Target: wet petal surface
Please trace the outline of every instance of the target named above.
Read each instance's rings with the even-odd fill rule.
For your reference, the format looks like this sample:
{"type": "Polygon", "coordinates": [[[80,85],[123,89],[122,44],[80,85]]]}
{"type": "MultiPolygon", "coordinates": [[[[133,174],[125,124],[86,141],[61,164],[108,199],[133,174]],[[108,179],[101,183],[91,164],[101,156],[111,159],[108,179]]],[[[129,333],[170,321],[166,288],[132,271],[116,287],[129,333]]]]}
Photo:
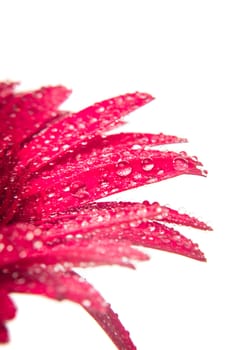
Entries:
{"type": "Polygon", "coordinates": [[[16,308],[9,295],[15,292],[42,295],[57,300],[67,299],[79,304],[94,318],[110,337],[119,350],[132,350],[136,349],[129,335],[110,306],[90,284],[73,270],[74,267],[81,267],[116,264],[125,267],[134,268],[134,261],[145,261],[149,257],[134,246],[139,246],[163,250],[205,262],[205,256],[196,244],[178,232],[174,225],[181,225],[203,230],[212,230],[207,224],[195,218],[154,202],[96,202],[96,200],[118,192],[161,181],[185,174],[207,176],[206,172],[197,158],[188,156],[185,152],[162,151],[155,148],[160,145],[188,142],[185,138],[162,134],[132,133],[105,134],[112,129],[124,123],[124,117],[138,108],[152,101],[152,96],[142,92],[129,93],[102,101],[75,113],[60,110],[59,106],[69,95],[71,91],[62,86],[46,87],[30,92],[15,92],[17,83],[3,82],[0,86],[0,224],[0,343],[5,343],[10,340],[5,323],[16,316],[16,308]]]}

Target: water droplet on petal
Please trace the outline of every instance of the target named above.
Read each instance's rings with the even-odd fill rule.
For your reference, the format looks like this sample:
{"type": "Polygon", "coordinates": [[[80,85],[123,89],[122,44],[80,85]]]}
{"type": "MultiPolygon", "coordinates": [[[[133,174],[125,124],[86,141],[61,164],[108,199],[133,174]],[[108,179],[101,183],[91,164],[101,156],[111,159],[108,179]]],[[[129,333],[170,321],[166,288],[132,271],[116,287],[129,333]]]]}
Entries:
{"type": "Polygon", "coordinates": [[[88,308],[89,307],[91,306],[91,301],[87,299],[84,299],[82,302],[82,304],[83,306],[88,308]]]}
{"type": "Polygon", "coordinates": [[[70,186],[68,186],[64,188],[63,191],[65,192],[69,192],[70,190],[70,186]]]}
{"type": "Polygon", "coordinates": [[[160,169],[157,173],[158,176],[160,176],[164,175],[164,170],[162,169],[160,169]]]}
{"type": "Polygon", "coordinates": [[[133,150],[138,150],[142,148],[142,146],[138,144],[134,144],[131,148],[133,150]]]}
{"type": "Polygon", "coordinates": [[[43,242],[38,240],[34,242],[33,243],[33,248],[36,249],[41,249],[43,245],[43,242]]]}
{"type": "Polygon", "coordinates": [[[5,246],[3,243],[0,243],[0,252],[2,252],[4,250],[5,246]]]}
{"type": "Polygon", "coordinates": [[[27,252],[24,250],[23,250],[19,252],[19,257],[21,258],[25,258],[27,256],[27,252]]]}
{"type": "Polygon", "coordinates": [[[31,241],[29,240],[33,240],[34,236],[33,232],[29,231],[28,233],[27,231],[26,237],[25,235],[26,240],[31,241]]]}
{"type": "Polygon", "coordinates": [[[97,107],[96,110],[97,113],[103,113],[105,111],[105,107],[103,106],[99,106],[101,107],[97,107]]]}
{"type": "Polygon", "coordinates": [[[71,184],[70,188],[70,192],[71,192],[73,196],[79,198],[81,200],[83,200],[89,198],[89,194],[85,185],[83,184],[78,183],[75,183],[71,184]]]}
{"type": "Polygon", "coordinates": [[[52,151],[55,152],[59,150],[59,147],[56,146],[52,148],[52,151]]]}
{"type": "Polygon", "coordinates": [[[208,171],[204,169],[203,171],[202,169],[202,175],[206,177],[208,175],[208,171]]]}
{"type": "Polygon", "coordinates": [[[117,169],[116,171],[117,175],[122,176],[122,177],[130,175],[132,172],[132,168],[129,162],[125,161],[120,161],[117,165],[117,169]]]}
{"type": "Polygon", "coordinates": [[[7,247],[6,245],[6,249],[8,252],[12,252],[14,249],[14,247],[12,245],[8,245],[7,247]]]}
{"type": "Polygon", "coordinates": [[[154,167],[154,163],[152,159],[150,158],[146,158],[141,161],[142,167],[143,170],[146,171],[151,171],[154,167]]]}
{"type": "Polygon", "coordinates": [[[173,161],[174,168],[179,171],[182,171],[187,169],[188,167],[188,163],[187,159],[186,159],[182,157],[176,157],[173,161]]]}

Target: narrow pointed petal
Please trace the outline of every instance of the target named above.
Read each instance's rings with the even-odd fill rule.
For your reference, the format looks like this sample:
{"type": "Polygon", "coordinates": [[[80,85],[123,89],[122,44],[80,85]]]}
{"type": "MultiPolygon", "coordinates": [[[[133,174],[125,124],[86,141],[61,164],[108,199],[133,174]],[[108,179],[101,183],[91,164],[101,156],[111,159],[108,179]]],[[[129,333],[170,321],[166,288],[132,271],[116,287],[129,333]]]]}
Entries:
{"type": "Polygon", "coordinates": [[[17,87],[18,83],[14,82],[7,81],[9,82],[0,82],[0,108],[6,103],[5,99],[8,95],[12,95],[14,91],[16,85],[17,87]]]}
{"type": "Polygon", "coordinates": [[[187,142],[187,138],[180,138],[175,136],[167,135],[160,133],[161,134],[138,133],[120,133],[118,134],[108,135],[102,139],[105,147],[118,147],[122,149],[131,148],[136,150],[137,149],[154,146],[168,144],[179,143],[183,143],[187,142]]]}
{"type": "Polygon", "coordinates": [[[75,266],[81,266],[110,264],[116,264],[133,268],[132,260],[148,260],[147,255],[131,247],[129,243],[125,242],[120,243],[113,240],[102,240],[100,241],[88,239],[79,239],[73,240],[71,236],[65,235],[66,239],[60,242],[58,234],[52,239],[45,241],[42,237],[46,235],[46,231],[43,233],[41,229],[32,225],[22,225],[14,225],[14,230],[12,235],[11,226],[2,231],[4,234],[0,242],[1,255],[0,258],[0,266],[4,266],[15,263],[27,265],[38,263],[42,263],[47,265],[70,262],[75,266]],[[8,229],[9,235],[5,234],[8,229]],[[28,227],[27,231],[24,229],[28,227]]]}
{"type": "Polygon", "coordinates": [[[2,91],[6,96],[1,100],[0,111],[0,169],[1,173],[0,186],[0,202],[1,206],[0,213],[0,220],[7,223],[12,217],[17,208],[18,197],[18,192],[20,192],[20,183],[24,183],[25,176],[29,172],[18,164],[18,154],[21,144],[41,128],[48,120],[53,119],[58,107],[68,96],[70,91],[61,86],[42,88],[36,91],[27,93],[21,93],[11,94],[15,84],[2,84],[2,91]],[[12,203],[12,198],[17,198],[17,200],[12,203]],[[7,207],[10,208],[8,213],[5,212],[7,207]]]}
{"type": "MultiPolygon", "coordinates": [[[[158,223],[150,221],[151,222],[143,222],[139,224],[136,222],[130,222],[128,229],[126,226],[118,235],[121,240],[126,240],[130,242],[135,245],[143,246],[149,248],[157,249],[185,256],[194,259],[201,261],[206,261],[204,254],[200,250],[197,244],[194,243],[189,239],[182,235],[177,231],[172,228],[166,226],[158,223]]],[[[100,233],[104,237],[109,235],[112,239],[116,235],[114,231],[110,233],[106,230],[100,233]]]]}
{"type": "Polygon", "coordinates": [[[4,321],[10,320],[14,318],[16,314],[16,308],[12,300],[9,296],[4,290],[0,290],[0,323],[4,321]]]}
{"type": "Polygon", "coordinates": [[[212,229],[210,226],[194,217],[192,217],[187,214],[183,214],[173,209],[167,208],[166,206],[167,211],[167,215],[160,219],[163,221],[169,223],[187,226],[189,226],[197,229],[204,230],[212,231],[212,229]]]}
{"type": "Polygon", "coordinates": [[[10,293],[22,293],[35,294],[48,297],[59,301],[64,300],[69,300],[84,306],[88,309],[94,309],[103,312],[106,308],[106,302],[98,292],[84,279],[76,273],[72,271],[58,271],[60,266],[50,266],[45,269],[43,265],[34,265],[27,268],[15,268],[13,265],[12,270],[9,265],[8,272],[0,273],[0,281],[2,286],[10,293]]]}
{"type": "Polygon", "coordinates": [[[7,329],[4,323],[0,321],[0,344],[4,344],[8,342],[9,341],[9,337],[7,329]]]}
{"type": "MultiPolygon", "coordinates": [[[[165,221],[167,217],[170,218],[170,208],[162,207],[157,203],[151,204],[147,202],[141,203],[119,202],[102,202],[90,204],[78,211],[59,215],[46,222],[41,221],[40,225],[43,229],[40,234],[40,239],[45,245],[54,246],[69,242],[75,246],[80,244],[81,239],[96,241],[98,246],[104,239],[116,240],[121,242],[126,240],[132,244],[172,252],[205,262],[204,254],[199,250],[198,245],[193,243],[188,239],[172,228],[159,223],[153,220],[165,221]]],[[[202,222],[185,214],[180,214],[176,211],[174,211],[179,218],[185,217],[185,224],[197,228],[206,229],[208,226],[202,222]]],[[[57,259],[64,259],[62,251],[56,255],[56,250],[45,253],[49,256],[55,252],[57,259]]],[[[71,246],[69,262],[72,257],[72,248],[71,246]]],[[[14,238],[18,247],[21,243],[14,238]]],[[[29,230],[21,224],[24,230],[29,230]]],[[[93,254],[93,262],[96,253],[93,254]]],[[[108,259],[108,252],[105,258],[108,259]]]]}
{"type": "Polygon", "coordinates": [[[204,175],[203,171],[200,167],[201,163],[189,157],[173,152],[163,152],[151,150],[141,154],[136,151],[119,158],[119,154],[114,155],[115,159],[107,159],[101,164],[99,159],[91,160],[92,165],[88,170],[82,167],[78,162],[73,166],[66,165],[53,168],[35,177],[29,181],[22,192],[22,197],[26,199],[22,203],[22,209],[20,214],[24,217],[32,217],[39,218],[44,215],[48,216],[53,213],[62,211],[66,208],[74,208],[83,204],[126,190],[153,183],[184,174],[204,175]],[[38,203],[35,209],[34,203],[38,203]]]}
{"type": "MultiPolygon", "coordinates": [[[[174,136],[162,134],[136,133],[123,133],[113,134],[103,136],[99,135],[91,139],[87,142],[82,142],[79,146],[78,144],[76,148],[69,157],[77,157],[80,153],[80,158],[85,159],[86,155],[88,158],[93,151],[94,155],[102,156],[110,154],[114,151],[120,151],[124,150],[125,152],[131,149],[134,150],[148,149],[148,148],[160,145],[189,142],[186,138],[181,138],[174,136]]],[[[68,156],[65,160],[69,161],[68,156]]]]}
{"type": "Polygon", "coordinates": [[[96,202],[96,200],[120,192],[185,174],[207,176],[206,172],[196,157],[189,157],[186,152],[164,151],[165,147],[154,147],[174,143],[186,142],[188,140],[169,135],[142,133],[122,133],[107,135],[108,131],[124,123],[123,117],[154,99],[151,95],[139,92],[118,96],[95,104],[79,112],[75,113],[58,110],[60,104],[66,99],[70,92],[62,86],[43,88],[33,92],[19,93],[14,91],[16,83],[6,82],[0,84],[0,284],[0,344],[9,340],[6,325],[9,320],[15,317],[16,309],[10,297],[10,293],[30,293],[44,296],[57,300],[69,300],[79,304],[94,318],[110,337],[119,350],[136,350],[135,346],[115,313],[98,292],[84,279],[72,270],[76,267],[81,267],[116,264],[127,267],[134,268],[133,262],[147,260],[148,256],[136,248],[139,246],[171,252],[204,262],[206,258],[197,245],[174,229],[174,225],[182,225],[204,230],[211,230],[210,226],[195,218],[156,203],[114,202],[96,202]]]}
{"type": "Polygon", "coordinates": [[[112,310],[110,306],[108,306],[107,310],[103,313],[98,312],[93,310],[87,309],[88,313],[96,320],[99,325],[103,328],[117,348],[123,350],[136,350],[136,346],[133,343],[130,337],[129,333],[123,326],[119,319],[118,315],[112,310]]]}
{"type": "Polygon", "coordinates": [[[109,130],[121,124],[123,117],[149,102],[153,100],[152,95],[136,92],[137,93],[127,94],[103,101],[76,113],[66,115],[54,123],[26,145],[24,147],[19,154],[22,166],[26,166],[31,160],[32,164],[32,171],[38,170],[40,167],[52,162],[65,153],[74,148],[78,143],[109,130]]]}
{"type": "MultiPolygon", "coordinates": [[[[90,203],[76,209],[55,215],[38,222],[37,223],[46,230],[46,234],[45,239],[59,236],[63,232],[70,233],[74,232],[77,233],[81,232],[84,234],[93,230],[98,229],[107,228],[111,226],[119,226],[122,224],[131,222],[137,220],[142,221],[148,219],[160,220],[167,215],[167,208],[162,206],[156,202],[152,203],[128,202],[99,202],[97,203],[90,203]]],[[[22,224],[18,224],[20,228],[22,224]]]]}
{"type": "Polygon", "coordinates": [[[69,95],[70,91],[60,85],[56,87],[50,87],[42,88],[36,91],[27,93],[19,93],[7,96],[4,105],[0,110],[0,123],[1,137],[0,144],[1,148],[5,148],[6,145],[20,143],[29,136],[35,133],[45,122],[51,118],[58,107],[69,95]]]}

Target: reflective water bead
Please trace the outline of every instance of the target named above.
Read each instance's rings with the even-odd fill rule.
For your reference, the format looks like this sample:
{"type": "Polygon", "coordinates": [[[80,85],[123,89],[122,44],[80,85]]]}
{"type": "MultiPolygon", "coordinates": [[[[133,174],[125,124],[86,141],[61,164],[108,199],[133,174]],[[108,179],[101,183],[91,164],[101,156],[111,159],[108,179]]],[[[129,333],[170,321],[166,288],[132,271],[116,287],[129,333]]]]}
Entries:
{"type": "Polygon", "coordinates": [[[151,171],[154,167],[154,163],[152,159],[150,158],[146,158],[141,161],[142,167],[143,170],[146,171],[151,171]]]}
{"type": "Polygon", "coordinates": [[[188,163],[187,159],[186,159],[182,157],[176,157],[173,161],[174,168],[179,171],[182,171],[187,169],[188,167],[188,163]]]}
{"type": "Polygon", "coordinates": [[[43,242],[38,240],[34,242],[33,243],[33,248],[36,249],[41,249],[43,246],[43,242]]]}
{"type": "Polygon", "coordinates": [[[70,191],[74,197],[77,197],[81,199],[87,199],[89,197],[89,193],[88,192],[85,184],[76,183],[72,183],[70,187],[70,191]]]}
{"type": "Polygon", "coordinates": [[[130,175],[132,172],[132,168],[129,162],[125,161],[120,161],[117,165],[117,169],[116,171],[117,175],[121,176],[122,177],[130,175]]]}

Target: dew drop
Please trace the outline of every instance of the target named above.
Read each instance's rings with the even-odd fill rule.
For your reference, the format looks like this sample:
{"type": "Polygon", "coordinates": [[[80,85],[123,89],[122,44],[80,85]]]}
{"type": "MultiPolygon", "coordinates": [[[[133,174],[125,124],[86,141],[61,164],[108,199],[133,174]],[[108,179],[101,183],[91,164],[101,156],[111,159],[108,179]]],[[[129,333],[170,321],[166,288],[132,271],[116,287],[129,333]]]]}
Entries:
{"type": "Polygon", "coordinates": [[[3,243],[0,243],[0,252],[2,252],[4,250],[5,246],[3,243]]]}
{"type": "Polygon", "coordinates": [[[101,188],[105,188],[109,187],[109,182],[105,180],[101,180],[103,181],[100,181],[100,184],[101,188]]]}
{"type": "MultiPolygon", "coordinates": [[[[44,158],[43,156],[41,160],[44,162],[51,160],[50,159],[50,157],[46,156],[44,156],[44,158]]],[[[37,164],[36,163],[36,165],[37,165],[37,164]]]]}
{"type": "Polygon", "coordinates": [[[133,144],[135,145],[132,145],[131,149],[133,150],[137,150],[142,149],[142,146],[138,144],[133,144]]]}
{"type": "Polygon", "coordinates": [[[78,198],[82,200],[87,199],[89,198],[89,194],[85,185],[84,184],[76,183],[72,183],[70,187],[70,191],[73,196],[78,198]]]}
{"type": "Polygon", "coordinates": [[[19,273],[16,271],[15,270],[12,274],[12,278],[15,279],[19,277],[19,273]]]}
{"type": "Polygon", "coordinates": [[[202,170],[202,175],[206,177],[208,175],[208,171],[206,170],[202,170]]]}
{"type": "Polygon", "coordinates": [[[164,174],[164,170],[162,169],[160,169],[157,173],[158,176],[163,176],[164,174]]]}
{"type": "Polygon", "coordinates": [[[152,159],[150,158],[146,158],[141,161],[142,167],[143,170],[146,171],[151,171],[154,167],[154,163],[152,159]]]}
{"type": "Polygon", "coordinates": [[[16,283],[20,285],[22,285],[26,282],[25,278],[21,277],[21,278],[16,279],[16,283]]]}
{"type": "Polygon", "coordinates": [[[174,168],[179,171],[182,171],[187,169],[188,167],[188,162],[185,158],[181,157],[176,157],[173,161],[174,168]]]}
{"type": "Polygon", "coordinates": [[[125,161],[119,161],[118,165],[117,163],[117,168],[116,172],[118,176],[124,177],[130,175],[132,172],[132,168],[129,162],[125,161]]]}
{"type": "Polygon", "coordinates": [[[97,107],[96,112],[99,113],[103,113],[105,111],[105,107],[103,106],[99,106],[101,107],[97,107]]]}
{"type": "Polygon", "coordinates": [[[27,256],[27,252],[24,250],[23,250],[19,252],[19,257],[21,258],[25,258],[27,256]]]}
{"type": "Polygon", "coordinates": [[[88,308],[89,307],[91,306],[91,301],[87,299],[84,299],[82,302],[82,304],[83,306],[88,308]]]}
{"type": "Polygon", "coordinates": [[[41,249],[43,245],[43,242],[38,240],[34,242],[33,243],[33,248],[36,249],[41,249]]]}
{"type": "Polygon", "coordinates": [[[29,240],[33,240],[34,236],[33,232],[29,231],[28,233],[27,231],[26,237],[25,235],[26,240],[31,241],[29,240]]]}
{"type": "Polygon", "coordinates": [[[14,248],[13,247],[12,245],[8,245],[7,247],[6,245],[6,249],[8,252],[12,252],[14,248]]]}
{"type": "Polygon", "coordinates": [[[40,236],[42,232],[40,228],[36,228],[34,231],[34,235],[36,236],[40,236]]]}
{"type": "Polygon", "coordinates": [[[62,146],[62,148],[65,152],[68,148],[69,150],[69,146],[70,145],[66,144],[62,146]]]}
{"type": "Polygon", "coordinates": [[[63,191],[65,192],[69,192],[70,190],[70,186],[68,186],[64,188],[63,191]]]}

